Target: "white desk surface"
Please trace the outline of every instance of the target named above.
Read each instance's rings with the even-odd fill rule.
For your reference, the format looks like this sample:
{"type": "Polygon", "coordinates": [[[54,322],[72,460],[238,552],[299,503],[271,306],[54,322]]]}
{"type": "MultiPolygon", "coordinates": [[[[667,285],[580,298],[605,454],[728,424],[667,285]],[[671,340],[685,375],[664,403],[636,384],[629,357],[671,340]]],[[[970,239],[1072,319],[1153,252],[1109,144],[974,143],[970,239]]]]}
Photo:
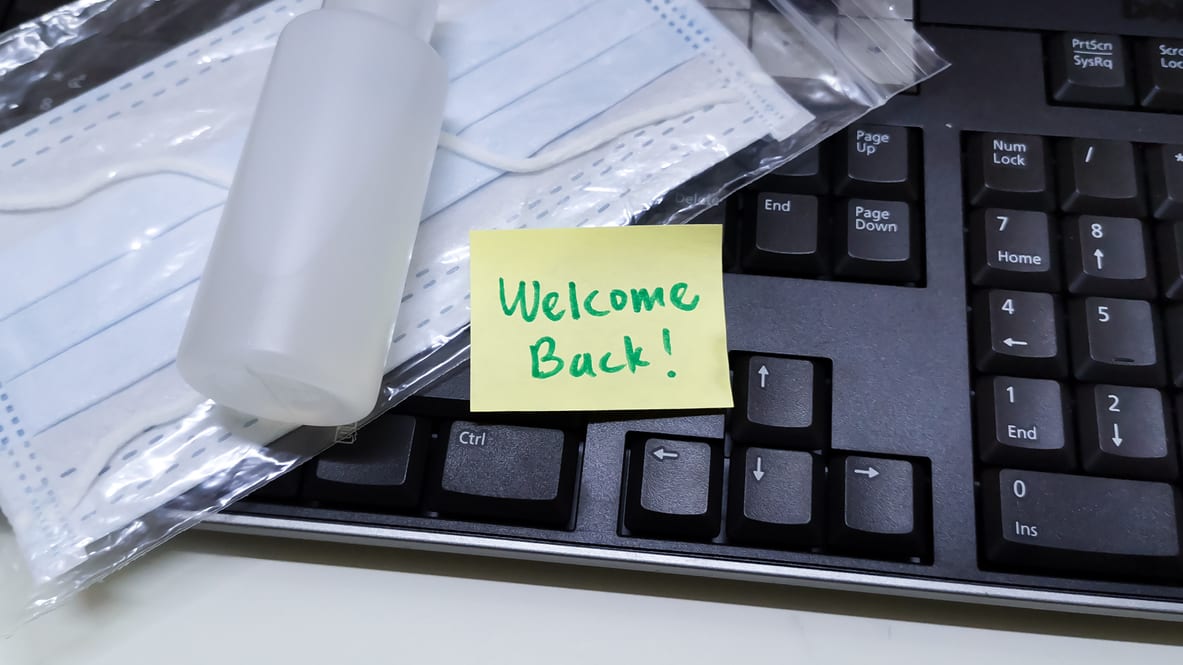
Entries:
{"type": "Polygon", "coordinates": [[[691,664],[804,663],[1014,665],[1018,663],[1139,664],[1183,662],[1183,625],[982,607],[662,575],[207,533],[190,533],[0,644],[2,665],[233,665],[244,664],[311,665],[459,663],[463,665],[651,662],[691,664]]]}

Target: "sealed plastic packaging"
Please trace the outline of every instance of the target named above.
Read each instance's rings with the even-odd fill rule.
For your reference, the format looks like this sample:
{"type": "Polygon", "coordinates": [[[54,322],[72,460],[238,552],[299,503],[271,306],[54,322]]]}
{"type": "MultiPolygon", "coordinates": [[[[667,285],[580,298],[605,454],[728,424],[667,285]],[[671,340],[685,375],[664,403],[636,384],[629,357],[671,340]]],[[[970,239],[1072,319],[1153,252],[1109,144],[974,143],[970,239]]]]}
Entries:
{"type": "MultiPolygon", "coordinates": [[[[0,472],[0,500],[37,586],[31,612],[43,611],[342,439],[354,428],[302,428],[236,413],[204,400],[181,380],[175,364],[181,336],[277,39],[289,20],[320,5],[314,0],[215,2],[207,0],[83,0],[0,36],[0,472]]],[[[469,230],[683,223],[945,66],[905,19],[884,2],[709,0],[710,9],[692,0],[442,0],[432,44],[448,65],[449,89],[443,130],[402,302],[366,305],[400,308],[374,416],[464,363],[467,352],[469,230]]],[[[349,122],[354,99],[340,99],[341,122],[349,122]]],[[[275,220],[276,242],[282,241],[283,220],[275,220]]],[[[330,309],[324,319],[348,319],[330,309]]]]}

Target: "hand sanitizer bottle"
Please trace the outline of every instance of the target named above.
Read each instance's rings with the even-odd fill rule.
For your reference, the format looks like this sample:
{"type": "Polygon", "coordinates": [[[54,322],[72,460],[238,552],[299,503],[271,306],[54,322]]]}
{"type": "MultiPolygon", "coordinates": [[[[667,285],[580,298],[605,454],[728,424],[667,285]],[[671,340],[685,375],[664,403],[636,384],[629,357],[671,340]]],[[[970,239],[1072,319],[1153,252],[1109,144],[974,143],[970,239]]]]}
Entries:
{"type": "Polygon", "coordinates": [[[447,66],[429,44],[437,9],[437,0],[326,0],[323,8],[295,18],[282,33],[178,354],[178,369],[191,387],[220,404],[259,417],[293,424],[326,426],[352,423],[366,416],[376,403],[441,128],[447,84],[447,66]]]}

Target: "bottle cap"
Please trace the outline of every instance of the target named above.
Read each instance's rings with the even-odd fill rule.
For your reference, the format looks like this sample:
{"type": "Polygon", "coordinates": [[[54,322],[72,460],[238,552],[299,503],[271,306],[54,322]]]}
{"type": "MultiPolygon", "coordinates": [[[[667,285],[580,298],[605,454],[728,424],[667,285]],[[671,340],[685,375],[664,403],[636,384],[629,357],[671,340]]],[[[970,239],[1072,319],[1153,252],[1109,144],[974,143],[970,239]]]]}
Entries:
{"type": "Polygon", "coordinates": [[[425,41],[429,41],[435,24],[438,7],[438,0],[324,0],[324,9],[350,10],[368,13],[390,21],[409,30],[425,41]]]}

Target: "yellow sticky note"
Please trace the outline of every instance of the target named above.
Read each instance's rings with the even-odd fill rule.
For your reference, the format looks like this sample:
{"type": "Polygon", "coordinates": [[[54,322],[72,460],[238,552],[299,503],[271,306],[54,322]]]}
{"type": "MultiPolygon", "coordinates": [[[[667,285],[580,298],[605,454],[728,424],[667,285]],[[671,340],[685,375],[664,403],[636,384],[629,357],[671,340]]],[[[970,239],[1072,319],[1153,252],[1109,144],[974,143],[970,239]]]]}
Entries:
{"type": "Polygon", "coordinates": [[[627,410],[731,407],[721,264],[721,226],[681,226],[483,231],[471,232],[471,407],[473,411],[627,410]]]}

